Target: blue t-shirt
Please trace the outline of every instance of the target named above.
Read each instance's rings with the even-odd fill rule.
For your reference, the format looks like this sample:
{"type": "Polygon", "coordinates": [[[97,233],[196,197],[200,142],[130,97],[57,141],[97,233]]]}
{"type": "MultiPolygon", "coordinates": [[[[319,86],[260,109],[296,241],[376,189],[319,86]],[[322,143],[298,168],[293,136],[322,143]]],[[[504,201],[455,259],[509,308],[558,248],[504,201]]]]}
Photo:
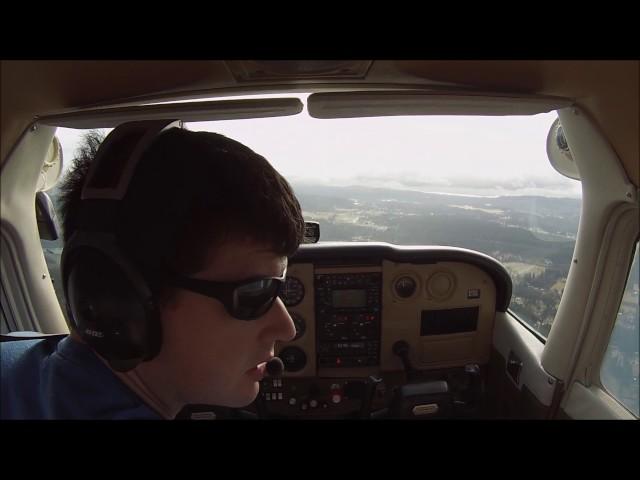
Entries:
{"type": "Polygon", "coordinates": [[[92,351],[89,347],[68,337],[0,342],[0,376],[1,388],[0,419],[161,419],[159,415],[149,407],[112,372],[92,351]]]}

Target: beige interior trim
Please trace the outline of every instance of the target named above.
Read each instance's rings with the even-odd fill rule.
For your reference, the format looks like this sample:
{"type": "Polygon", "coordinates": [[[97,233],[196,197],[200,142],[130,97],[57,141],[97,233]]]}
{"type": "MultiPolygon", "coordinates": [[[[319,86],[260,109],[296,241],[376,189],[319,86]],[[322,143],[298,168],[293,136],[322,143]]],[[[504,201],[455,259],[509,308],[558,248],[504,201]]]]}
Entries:
{"type": "Polygon", "coordinates": [[[575,106],[558,112],[569,145],[579,170],[583,187],[582,211],[572,263],[569,271],[565,289],[542,356],[542,363],[545,369],[555,377],[568,383],[577,358],[577,354],[587,328],[591,312],[587,307],[594,305],[592,297],[597,294],[600,279],[597,265],[607,263],[600,250],[609,248],[604,242],[607,225],[611,223],[615,209],[624,204],[634,205],[638,202],[636,189],[629,181],[615,152],[588,115],[575,106]]]}
{"type": "Polygon", "coordinates": [[[27,319],[22,319],[21,323],[34,326],[36,330],[45,333],[64,333],[68,331],[48,270],[40,242],[35,210],[35,193],[41,169],[55,132],[55,127],[33,125],[24,135],[8,160],[2,165],[0,179],[0,208],[2,212],[2,221],[0,222],[3,263],[6,255],[12,254],[12,271],[19,281],[7,283],[4,287],[15,301],[22,304],[17,310],[31,317],[27,319]]]}
{"type": "Polygon", "coordinates": [[[571,388],[562,403],[562,408],[567,415],[573,419],[588,420],[634,420],[635,418],[631,413],[608,394],[598,387],[594,386],[588,388],[578,382],[574,382],[571,388]]]}
{"type": "Polygon", "coordinates": [[[622,204],[611,215],[611,219],[603,238],[603,248],[600,253],[593,281],[594,286],[587,306],[581,341],[576,349],[575,365],[569,378],[569,382],[578,381],[588,387],[593,384],[602,386],[600,375],[602,362],[618,317],[622,297],[629,273],[629,268],[635,252],[635,244],[640,232],[640,205],[622,204]]]}

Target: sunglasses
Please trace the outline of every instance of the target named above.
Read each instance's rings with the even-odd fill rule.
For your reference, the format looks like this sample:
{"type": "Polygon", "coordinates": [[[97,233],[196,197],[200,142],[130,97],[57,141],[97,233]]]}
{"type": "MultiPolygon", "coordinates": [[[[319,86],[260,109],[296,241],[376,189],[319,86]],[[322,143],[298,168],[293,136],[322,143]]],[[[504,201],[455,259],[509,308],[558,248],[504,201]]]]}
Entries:
{"type": "Polygon", "coordinates": [[[173,286],[194,292],[220,301],[230,315],[237,319],[244,320],[255,320],[268,312],[279,295],[286,280],[286,267],[281,277],[258,277],[236,282],[219,282],[176,276],[170,282],[173,286]]]}

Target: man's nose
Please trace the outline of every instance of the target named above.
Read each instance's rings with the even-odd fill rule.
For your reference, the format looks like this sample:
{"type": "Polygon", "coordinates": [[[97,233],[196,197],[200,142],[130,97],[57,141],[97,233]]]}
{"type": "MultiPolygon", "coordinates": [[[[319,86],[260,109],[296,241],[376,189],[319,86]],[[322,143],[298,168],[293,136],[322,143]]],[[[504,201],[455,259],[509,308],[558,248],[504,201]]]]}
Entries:
{"type": "Polygon", "coordinates": [[[285,306],[280,298],[276,298],[274,303],[267,315],[270,326],[270,333],[275,337],[274,340],[278,341],[287,342],[293,340],[296,334],[296,329],[294,323],[285,306]]]}

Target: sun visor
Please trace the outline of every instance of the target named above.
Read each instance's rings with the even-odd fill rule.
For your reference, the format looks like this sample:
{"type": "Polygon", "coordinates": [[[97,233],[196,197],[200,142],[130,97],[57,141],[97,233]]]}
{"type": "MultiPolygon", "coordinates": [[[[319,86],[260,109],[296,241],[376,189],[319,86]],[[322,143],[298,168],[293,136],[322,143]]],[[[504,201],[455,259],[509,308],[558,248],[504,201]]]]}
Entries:
{"type": "Polygon", "coordinates": [[[188,102],[140,106],[133,106],[114,108],[103,108],[43,117],[39,119],[39,123],[53,126],[80,129],[107,128],[114,128],[120,124],[125,122],[155,120],[170,118],[178,118],[185,122],[209,121],[243,119],[288,116],[299,114],[303,108],[301,100],[297,98],[274,98],[264,99],[227,100],[200,102],[188,102]]]}
{"type": "Polygon", "coordinates": [[[515,115],[531,115],[548,112],[572,105],[572,101],[563,98],[553,97],[469,93],[461,94],[451,94],[439,92],[399,92],[377,91],[375,92],[332,92],[311,94],[307,100],[307,108],[310,116],[321,119],[385,116],[428,115],[471,115],[492,116],[515,115]]]}

